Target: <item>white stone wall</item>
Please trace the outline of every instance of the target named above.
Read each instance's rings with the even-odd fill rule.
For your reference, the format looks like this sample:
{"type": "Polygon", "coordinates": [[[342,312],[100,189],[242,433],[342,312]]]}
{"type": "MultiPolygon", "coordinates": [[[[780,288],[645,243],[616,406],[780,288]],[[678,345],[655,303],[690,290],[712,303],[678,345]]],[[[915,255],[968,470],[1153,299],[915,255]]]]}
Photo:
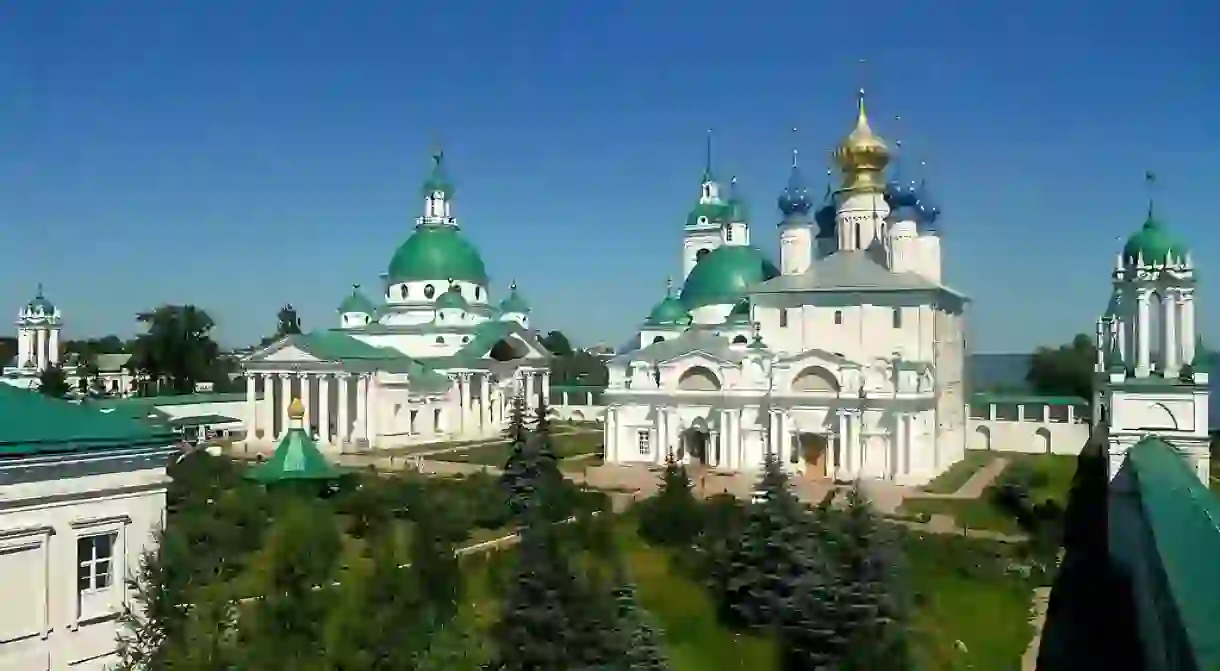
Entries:
{"type": "Polygon", "coordinates": [[[1210,466],[1208,412],[1209,399],[1206,374],[1197,374],[1198,385],[1169,385],[1141,390],[1138,386],[1115,385],[1104,391],[1102,402],[1110,423],[1109,465],[1111,477],[1117,473],[1129,449],[1145,437],[1155,435],[1174,445],[1204,484],[1210,483],[1210,466]]]}
{"type": "MultiPolygon", "coordinates": [[[[0,669],[16,671],[103,670],[115,662],[118,627],[117,618],[130,598],[124,579],[138,569],[140,556],[164,518],[167,478],[163,466],[111,474],[75,477],[6,485],[0,507],[0,591],[5,601],[0,610],[0,669]],[[78,540],[101,534],[113,535],[115,542],[108,587],[81,593],[78,587],[78,540]]],[[[22,469],[22,461],[9,461],[0,466],[0,475],[22,469]]]]}
{"type": "Polygon", "coordinates": [[[753,320],[759,323],[762,337],[771,349],[786,354],[801,352],[816,348],[855,359],[892,358],[896,350],[908,361],[933,362],[934,322],[934,309],[928,304],[910,304],[908,299],[896,299],[881,304],[882,298],[874,298],[877,304],[851,305],[807,305],[782,308],[759,306],[754,309],[753,320]],[[896,310],[902,314],[896,319],[894,315],[896,310]]]}

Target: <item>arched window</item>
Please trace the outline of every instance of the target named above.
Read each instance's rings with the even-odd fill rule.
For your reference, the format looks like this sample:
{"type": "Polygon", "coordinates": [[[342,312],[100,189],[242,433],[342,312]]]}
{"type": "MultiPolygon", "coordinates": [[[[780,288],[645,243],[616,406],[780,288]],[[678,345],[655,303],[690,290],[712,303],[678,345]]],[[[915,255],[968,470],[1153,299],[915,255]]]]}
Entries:
{"type": "Polygon", "coordinates": [[[699,250],[696,254],[696,260],[698,261],[703,259],[711,250],[704,248],[699,250]]]}
{"type": "Polygon", "coordinates": [[[435,287],[431,284],[427,284],[424,288],[424,296],[428,299],[432,299],[435,295],[435,287]]]}
{"type": "Polygon", "coordinates": [[[661,342],[662,342],[666,339],[662,336],[658,335],[653,338],[652,342],[653,344],[661,342]]]}
{"type": "Polygon", "coordinates": [[[748,339],[743,335],[737,335],[732,341],[733,344],[746,344],[748,339]]]}
{"type": "Polygon", "coordinates": [[[467,336],[463,336],[461,341],[464,345],[465,344],[469,343],[471,337],[467,336]]]}
{"type": "Polygon", "coordinates": [[[408,286],[405,283],[400,286],[400,294],[401,298],[406,299],[409,294],[408,286]]]}
{"type": "Polygon", "coordinates": [[[437,336],[435,340],[435,343],[439,345],[443,345],[444,343],[444,338],[441,336],[437,336]]]}
{"type": "Polygon", "coordinates": [[[477,286],[476,286],[474,290],[474,298],[478,301],[481,297],[481,288],[477,286]]]}

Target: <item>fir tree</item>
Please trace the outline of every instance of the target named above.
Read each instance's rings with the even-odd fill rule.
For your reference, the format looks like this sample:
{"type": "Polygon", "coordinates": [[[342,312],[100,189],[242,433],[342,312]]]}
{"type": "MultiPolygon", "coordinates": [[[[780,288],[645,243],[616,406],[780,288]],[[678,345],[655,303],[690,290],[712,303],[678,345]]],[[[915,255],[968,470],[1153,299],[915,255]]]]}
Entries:
{"type": "Polygon", "coordinates": [[[858,482],[848,492],[844,509],[834,516],[837,523],[828,528],[835,538],[833,559],[837,564],[835,572],[838,583],[836,600],[841,636],[849,646],[844,661],[844,668],[873,671],[889,671],[911,668],[906,639],[907,613],[906,596],[901,578],[900,549],[892,527],[883,522],[862,492],[858,482]]]}
{"type": "Polygon", "coordinates": [[[701,527],[700,507],[692,492],[693,484],[684,467],[676,462],[671,454],[666,457],[665,465],[657,495],[645,501],[639,525],[641,536],[654,544],[672,547],[687,547],[695,538],[701,527]]]}
{"type": "Polygon", "coordinates": [[[818,559],[819,547],[809,536],[809,512],[790,489],[787,477],[773,454],[766,459],[763,477],[758,489],[763,495],[763,501],[749,506],[740,536],[731,552],[723,580],[722,605],[726,616],[738,624],[748,627],[775,627],[790,619],[791,598],[796,592],[800,581],[809,572],[822,570],[822,564],[818,559]]]}
{"type": "Polygon", "coordinates": [[[647,612],[643,610],[637,602],[635,586],[629,582],[622,581],[619,587],[614,590],[615,622],[614,630],[620,652],[614,663],[614,668],[626,671],[665,671],[669,666],[661,645],[661,637],[653,625],[647,612]]]}
{"type": "Polygon", "coordinates": [[[531,508],[536,507],[546,511],[543,517],[553,522],[561,512],[555,505],[564,482],[550,443],[550,422],[545,418],[546,407],[540,407],[534,433],[525,428],[524,401],[519,397],[514,400],[513,411],[507,433],[512,441],[510,452],[501,476],[501,482],[511,514],[518,521],[526,519],[531,508]]]}
{"type": "Polygon", "coordinates": [[[154,545],[142,553],[137,573],[126,580],[132,595],[131,603],[127,604],[120,619],[123,626],[118,637],[120,662],[118,669],[164,669],[171,646],[182,642],[187,616],[185,590],[189,576],[180,568],[186,558],[178,538],[160,530],[155,533],[154,545]]]}

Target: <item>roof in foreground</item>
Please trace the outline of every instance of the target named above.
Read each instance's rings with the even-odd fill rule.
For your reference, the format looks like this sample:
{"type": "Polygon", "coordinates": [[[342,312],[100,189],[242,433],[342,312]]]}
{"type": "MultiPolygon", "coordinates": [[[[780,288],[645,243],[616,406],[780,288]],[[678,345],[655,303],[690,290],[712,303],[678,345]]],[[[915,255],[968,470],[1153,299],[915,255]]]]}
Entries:
{"type": "Polygon", "coordinates": [[[911,272],[893,272],[876,261],[868,251],[839,251],[824,258],[814,261],[809,270],[800,275],[782,275],[752,287],[749,294],[858,291],[873,292],[921,291],[944,291],[965,299],[963,294],[911,272]]]}
{"type": "Polygon", "coordinates": [[[295,398],[291,403],[288,411],[292,424],[278,445],[274,454],[270,459],[249,469],[246,474],[246,478],[265,484],[290,481],[308,481],[329,480],[339,476],[338,470],[323,455],[310,435],[304,430],[302,423],[304,408],[299,398],[295,398]]]}
{"type": "Polygon", "coordinates": [[[137,419],[126,413],[105,413],[91,406],[78,404],[7,385],[0,385],[0,457],[23,456],[100,449],[145,446],[168,446],[177,439],[168,428],[137,419]]]}

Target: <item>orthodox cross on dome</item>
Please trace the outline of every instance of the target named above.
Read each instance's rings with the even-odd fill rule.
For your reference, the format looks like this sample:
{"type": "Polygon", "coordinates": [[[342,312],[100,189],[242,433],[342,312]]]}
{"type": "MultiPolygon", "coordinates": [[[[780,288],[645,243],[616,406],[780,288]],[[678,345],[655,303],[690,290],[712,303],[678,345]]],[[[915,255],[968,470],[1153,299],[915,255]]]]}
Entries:
{"type": "Polygon", "coordinates": [[[1154,213],[1154,196],[1157,177],[1155,173],[1151,171],[1146,171],[1145,176],[1145,182],[1148,195],[1148,218],[1149,220],[1153,219],[1154,213]]]}
{"type": "Polygon", "coordinates": [[[712,150],[713,138],[713,128],[707,129],[705,152],[705,165],[703,175],[703,182],[707,183],[714,181],[714,177],[712,168],[713,156],[712,150]]]}
{"type": "Polygon", "coordinates": [[[38,282],[36,289],[36,298],[44,298],[43,282],[38,282]]]}

